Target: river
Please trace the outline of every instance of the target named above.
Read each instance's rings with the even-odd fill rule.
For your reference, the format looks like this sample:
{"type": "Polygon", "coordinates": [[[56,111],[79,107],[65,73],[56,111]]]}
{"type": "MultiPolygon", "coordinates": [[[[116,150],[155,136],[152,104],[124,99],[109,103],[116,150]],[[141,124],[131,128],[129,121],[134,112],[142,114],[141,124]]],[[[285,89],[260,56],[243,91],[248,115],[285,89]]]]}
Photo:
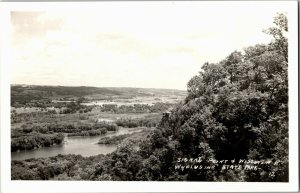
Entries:
{"type": "Polygon", "coordinates": [[[129,128],[120,128],[117,132],[111,133],[101,136],[85,136],[65,137],[64,143],[59,145],[55,145],[50,147],[44,147],[36,149],[17,152],[11,152],[11,160],[22,160],[32,158],[48,157],[55,156],[59,154],[79,154],[83,156],[91,156],[101,154],[107,154],[112,152],[117,149],[117,145],[111,145],[97,144],[100,138],[111,136],[115,136],[125,134],[141,131],[141,129],[129,128]]]}

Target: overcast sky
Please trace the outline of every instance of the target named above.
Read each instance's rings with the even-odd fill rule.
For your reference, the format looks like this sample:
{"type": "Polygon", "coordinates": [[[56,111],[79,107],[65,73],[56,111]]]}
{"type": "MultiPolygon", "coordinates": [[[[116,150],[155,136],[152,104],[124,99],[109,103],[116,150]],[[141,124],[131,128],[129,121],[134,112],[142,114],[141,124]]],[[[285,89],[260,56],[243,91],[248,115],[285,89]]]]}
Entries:
{"type": "Polygon", "coordinates": [[[245,47],[259,43],[270,43],[270,37],[262,32],[262,30],[273,25],[273,18],[277,12],[286,12],[285,8],[275,1],[269,2],[267,7],[265,3],[243,1],[245,2],[228,2],[224,3],[216,2],[191,2],[187,3],[181,2],[107,2],[99,3],[91,9],[83,8],[79,11],[66,7],[65,11],[23,12],[12,12],[11,17],[13,32],[12,40],[13,52],[12,84],[19,84],[87,86],[112,87],[138,87],[186,89],[186,83],[192,76],[197,74],[204,62],[217,62],[223,59],[235,50],[241,50],[245,47]]]}

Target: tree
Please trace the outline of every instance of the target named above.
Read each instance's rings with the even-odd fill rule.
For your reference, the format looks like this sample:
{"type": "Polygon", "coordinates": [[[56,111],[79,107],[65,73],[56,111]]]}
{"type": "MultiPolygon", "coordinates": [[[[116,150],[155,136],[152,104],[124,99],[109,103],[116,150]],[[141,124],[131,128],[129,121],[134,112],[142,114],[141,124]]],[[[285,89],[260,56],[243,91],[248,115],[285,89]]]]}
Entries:
{"type": "Polygon", "coordinates": [[[286,32],[288,32],[288,21],[286,15],[285,15],[282,13],[277,13],[277,14],[274,18],[274,22],[272,22],[276,25],[275,27],[271,27],[265,30],[263,30],[264,32],[273,36],[274,40],[271,45],[279,52],[283,55],[287,63],[288,61],[288,40],[285,36],[286,32]]]}

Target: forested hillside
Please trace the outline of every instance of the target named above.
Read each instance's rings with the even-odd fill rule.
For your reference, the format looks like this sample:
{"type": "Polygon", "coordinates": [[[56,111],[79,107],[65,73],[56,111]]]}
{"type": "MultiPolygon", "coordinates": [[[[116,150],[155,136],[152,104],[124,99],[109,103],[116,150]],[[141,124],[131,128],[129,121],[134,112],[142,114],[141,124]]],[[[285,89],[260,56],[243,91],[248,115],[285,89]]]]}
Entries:
{"type": "Polygon", "coordinates": [[[215,174],[186,172],[185,177],[192,180],[206,180],[214,178],[243,181],[288,181],[288,63],[287,40],[284,35],[287,31],[287,18],[282,14],[278,14],[274,21],[276,27],[269,28],[266,32],[274,37],[274,41],[268,45],[257,45],[246,48],[243,53],[236,51],[232,53],[225,59],[217,63],[207,63],[203,65],[202,71],[188,82],[188,95],[184,102],[176,108],[163,124],[163,128],[167,128],[165,136],[172,136],[177,145],[178,157],[195,157],[199,155],[203,158],[212,157],[218,160],[232,160],[249,159],[256,160],[269,159],[273,161],[280,161],[280,165],[267,165],[260,170],[248,172],[242,170],[231,173],[220,174],[217,170],[215,174]]]}
{"type": "Polygon", "coordinates": [[[289,158],[288,153],[288,65],[287,39],[285,35],[288,30],[287,25],[287,18],[282,14],[278,14],[274,21],[275,26],[264,31],[275,38],[269,45],[260,44],[248,47],[241,51],[235,51],[223,60],[217,63],[205,63],[200,72],[187,83],[188,96],[169,113],[165,113],[157,129],[150,135],[136,148],[134,143],[126,142],[122,143],[115,152],[104,156],[85,158],[79,156],[75,159],[73,155],[48,158],[32,159],[28,162],[24,161],[13,161],[12,179],[25,179],[32,175],[31,179],[90,180],[109,180],[180,181],[184,180],[193,181],[274,181],[283,182],[288,181],[289,158]],[[257,169],[248,170],[243,167],[236,167],[232,169],[223,169],[226,159],[228,165],[238,166],[246,163],[239,160],[252,160],[250,163],[266,161],[277,164],[260,164],[257,169]],[[201,160],[202,169],[191,166],[183,168],[175,168],[179,163],[187,165],[183,158],[192,158],[201,160]],[[225,160],[220,164],[216,164],[215,161],[225,160]],[[54,165],[53,160],[59,160],[54,165]]]}

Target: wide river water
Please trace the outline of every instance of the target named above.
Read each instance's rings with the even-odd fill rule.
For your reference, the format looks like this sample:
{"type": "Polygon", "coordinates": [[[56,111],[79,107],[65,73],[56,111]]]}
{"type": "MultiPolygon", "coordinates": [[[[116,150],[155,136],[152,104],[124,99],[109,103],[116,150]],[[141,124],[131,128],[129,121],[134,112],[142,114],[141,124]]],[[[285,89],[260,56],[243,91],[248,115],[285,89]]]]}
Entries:
{"type": "Polygon", "coordinates": [[[141,131],[141,129],[120,128],[117,132],[111,133],[101,136],[92,136],[94,137],[87,136],[65,137],[64,142],[62,144],[49,147],[44,147],[32,150],[23,151],[17,152],[11,152],[11,160],[22,160],[32,158],[48,157],[55,156],[59,154],[79,154],[83,156],[91,156],[101,154],[107,154],[112,152],[117,149],[117,145],[111,145],[97,144],[100,138],[110,136],[114,136],[131,133],[141,131]]]}

